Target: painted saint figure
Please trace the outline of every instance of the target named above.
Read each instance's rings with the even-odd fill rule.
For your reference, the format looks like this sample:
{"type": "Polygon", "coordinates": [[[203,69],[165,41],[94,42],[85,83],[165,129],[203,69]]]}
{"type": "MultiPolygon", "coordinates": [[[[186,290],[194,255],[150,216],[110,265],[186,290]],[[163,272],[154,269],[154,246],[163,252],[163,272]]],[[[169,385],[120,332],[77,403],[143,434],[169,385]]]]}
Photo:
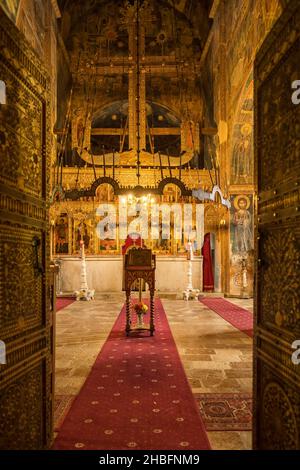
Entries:
{"type": "Polygon", "coordinates": [[[246,253],[253,250],[252,220],[252,216],[249,210],[250,205],[250,201],[249,196],[243,195],[241,196],[237,196],[234,201],[234,206],[236,209],[233,219],[233,223],[235,226],[235,247],[234,251],[238,253],[246,253]]]}
{"type": "Polygon", "coordinates": [[[85,222],[81,222],[78,227],[77,229],[76,244],[76,250],[79,251],[80,251],[81,241],[85,242],[84,243],[85,249],[88,250],[89,248],[90,240],[90,236],[88,232],[88,228],[85,222]]]}
{"type": "Polygon", "coordinates": [[[243,183],[247,181],[252,178],[251,160],[252,142],[252,129],[251,124],[247,123],[241,126],[238,126],[236,141],[233,152],[232,168],[232,172],[234,179],[234,183],[243,183]]]}
{"type": "Polygon", "coordinates": [[[64,217],[61,217],[57,224],[56,225],[56,253],[68,253],[68,235],[67,231],[68,225],[64,217]]]}

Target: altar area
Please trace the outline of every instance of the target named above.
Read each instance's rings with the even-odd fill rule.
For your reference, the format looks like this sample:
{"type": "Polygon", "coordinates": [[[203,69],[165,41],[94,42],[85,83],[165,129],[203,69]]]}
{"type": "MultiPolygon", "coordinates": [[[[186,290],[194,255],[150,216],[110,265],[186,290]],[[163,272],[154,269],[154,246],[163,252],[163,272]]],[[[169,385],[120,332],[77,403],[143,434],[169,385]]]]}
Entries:
{"type": "MultiPolygon", "coordinates": [[[[220,203],[201,202],[192,196],[192,191],[183,186],[175,178],[171,183],[167,180],[161,194],[155,194],[155,190],[148,189],[134,195],[134,188],[123,194],[118,195],[119,189],[113,186],[112,181],[100,179],[94,195],[76,200],[65,200],[54,203],[52,207],[51,236],[51,250],[52,258],[59,268],[59,274],[57,282],[57,294],[69,294],[78,290],[80,282],[81,263],[80,246],[84,243],[87,285],[96,292],[121,292],[124,288],[123,266],[124,260],[123,250],[129,236],[133,236],[132,243],[142,244],[145,248],[149,248],[156,256],[157,263],[156,274],[156,291],[182,294],[188,284],[188,275],[192,271],[193,288],[203,291],[203,262],[202,249],[205,230],[218,231],[220,243],[223,232],[219,222],[226,210],[220,203]],[[188,259],[187,245],[191,240],[193,259],[190,264],[188,259]]],[[[215,258],[216,266],[220,269],[220,253],[215,258]]]]}
{"type": "Polygon", "coordinates": [[[80,282],[81,263],[80,246],[84,243],[87,283],[89,287],[97,292],[121,292],[124,288],[123,268],[124,258],[123,250],[128,236],[133,235],[133,244],[138,243],[134,237],[138,237],[143,246],[152,250],[157,259],[156,282],[156,291],[182,294],[189,284],[188,277],[192,274],[193,289],[202,292],[205,285],[203,277],[204,268],[203,253],[205,232],[211,232],[209,247],[211,267],[214,271],[214,291],[221,292],[222,263],[225,261],[227,229],[223,222],[227,224],[228,210],[221,202],[206,200],[200,201],[193,195],[191,190],[182,185],[174,178],[170,183],[168,178],[161,194],[155,194],[155,190],[146,189],[134,195],[134,188],[123,194],[115,194],[121,190],[113,187],[112,182],[100,178],[94,195],[74,200],[65,199],[54,203],[52,207],[51,234],[51,250],[52,258],[59,268],[57,294],[69,294],[78,290],[80,282]],[[187,247],[190,243],[192,251],[192,259],[190,261],[187,247]]]}
{"type": "MultiPolygon", "coordinates": [[[[87,277],[88,286],[98,292],[122,292],[123,270],[123,255],[100,255],[96,256],[90,255],[86,255],[87,277]]],[[[156,289],[157,293],[161,292],[176,293],[181,294],[186,286],[187,280],[188,263],[186,257],[166,256],[157,256],[156,261],[156,289]]],[[[60,263],[60,278],[58,281],[58,293],[74,293],[78,288],[80,281],[81,260],[79,256],[64,256],[62,255],[54,259],[60,263]]],[[[193,287],[202,291],[203,282],[202,277],[202,256],[195,256],[192,262],[193,278],[193,287]]]]}
{"type": "MultiPolygon", "coordinates": [[[[89,43],[81,56],[77,47],[72,51],[71,58],[73,87],[67,95],[55,133],[58,143],[57,157],[52,167],[50,220],[51,242],[51,259],[60,265],[59,292],[70,293],[78,290],[80,282],[80,246],[83,241],[86,258],[87,285],[96,292],[121,292],[124,288],[122,247],[128,235],[135,232],[140,234],[145,248],[151,249],[157,260],[156,291],[182,294],[190,283],[191,276],[195,290],[222,292],[232,295],[244,296],[252,293],[252,267],[251,220],[252,201],[249,187],[239,187],[245,194],[236,196],[235,189],[231,191],[228,162],[224,155],[227,127],[217,127],[204,105],[205,98],[199,87],[199,64],[195,63],[187,74],[187,63],[183,63],[177,53],[182,45],[177,37],[163,60],[160,52],[152,50],[153,35],[160,37],[160,28],[154,33],[144,27],[152,22],[153,10],[150,2],[140,7],[140,2],[126,3],[118,19],[120,30],[126,30],[123,56],[118,48],[109,50],[110,62],[106,63],[100,40],[91,51],[89,43]],[[187,259],[187,245],[192,242],[193,261],[187,259]],[[96,50],[99,55],[96,68],[94,62],[96,50]],[[232,251],[235,256],[232,266],[230,255],[232,251]],[[209,243],[203,244],[206,235],[209,243]]],[[[184,46],[183,56],[194,62],[194,50],[184,46]]],[[[168,30],[178,30],[174,22],[168,30]]]]}

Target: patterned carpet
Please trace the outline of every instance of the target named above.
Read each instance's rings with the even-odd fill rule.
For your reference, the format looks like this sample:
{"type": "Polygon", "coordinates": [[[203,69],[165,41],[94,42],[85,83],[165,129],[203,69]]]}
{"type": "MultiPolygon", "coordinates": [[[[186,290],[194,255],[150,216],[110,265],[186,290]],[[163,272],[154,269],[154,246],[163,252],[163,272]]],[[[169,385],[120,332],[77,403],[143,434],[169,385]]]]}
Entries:
{"type": "Polygon", "coordinates": [[[70,409],[72,402],[75,398],[74,395],[55,395],[54,406],[54,431],[58,431],[58,430],[61,426],[67,414],[70,409]]]}
{"type": "Polygon", "coordinates": [[[207,431],[248,431],[252,429],[252,399],[250,394],[237,393],[199,394],[194,394],[194,395],[199,407],[200,412],[207,431]]]}
{"type": "Polygon", "coordinates": [[[253,314],[247,310],[240,307],[228,301],[223,298],[215,297],[200,297],[199,301],[215,312],[232,325],[250,337],[253,337],[253,314]]]}
{"type": "Polygon", "coordinates": [[[71,408],[61,426],[54,444],[55,449],[106,449],[181,450],[202,450],[211,448],[209,443],[197,405],[188,382],[163,308],[160,300],[156,300],[155,306],[156,314],[156,331],[153,337],[143,333],[127,338],[124,331],[125,321],[125,309],[123,308],[86,381],[79,394],[72,403],[71,408]]]}

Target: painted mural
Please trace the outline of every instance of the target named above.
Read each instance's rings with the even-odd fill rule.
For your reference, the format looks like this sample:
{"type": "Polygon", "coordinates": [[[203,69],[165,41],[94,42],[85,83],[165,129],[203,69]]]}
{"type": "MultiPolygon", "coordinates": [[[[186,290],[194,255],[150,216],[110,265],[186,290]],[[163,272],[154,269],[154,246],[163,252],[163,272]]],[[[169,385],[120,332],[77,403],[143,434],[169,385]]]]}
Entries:
{"type": "Polygon", "coordinates": [[[215,56],[219,58],[219,63],[214,62],[214,111],[217,122],[221,119],[227,122],[229,133],[228,138],[229,142],[228,149],[230,161],[230,184],[237,185],[253,184],[253,64],[256,53],[269,30],[279,16],[282,8],[279,0],[231,0],[232,8],[225,8],[226,16],[226,36],[228,46],[226,50],[226,60],[222,62],[224,52],[220,47],[221,26],[218,15],[214,21],[215,28],[212,48],[215,56]],[[226,78],[226,87],[231,92],[223,99],[221,83],[226,78]]]}
{"type": "Polygon", "coordinates": [[[255,55],[266,35],[280,14],[281,10],[280,0],[232,0],[235,5],[231,8],[228,8],[226,22],[228,34],[230,38],[229,47],[227,57],[227,70],[230,83],[231,94],[231,107],[235,109],[249,71],[252,67],[255,55]]]}
{"type": "Polygon", "coordinates": [[[236,120],[233,128],[232,145],[231,170],[231,184],[253,184],[253,164],[254,160],[253,153],[253,80],[252,73],[246,84],[245,91],[242,99],[241,104],[236,116],[236,120]]]}
{"type": "Polygon", "coordinates": [[[254,250],[253,227],[253,199],[252,195],[242,194],[231,196],[230,225],[230,256],[231,260],[230,271],[230,293],[233,295],[247,295],[252,296],[253,290],[253,260],[254,250]]]}

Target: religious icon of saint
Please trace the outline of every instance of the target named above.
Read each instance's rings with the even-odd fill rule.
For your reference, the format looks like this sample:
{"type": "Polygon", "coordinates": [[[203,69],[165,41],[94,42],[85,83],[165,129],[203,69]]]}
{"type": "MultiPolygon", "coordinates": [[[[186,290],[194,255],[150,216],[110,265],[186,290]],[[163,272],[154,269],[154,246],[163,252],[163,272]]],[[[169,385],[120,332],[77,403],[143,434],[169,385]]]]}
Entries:
{"type": "Polygon", "coordinates": [[[236,210],[233,217],[233,223],[235,227],[235,242],[234,251],[237,253],[246,253],[253,250],[252,218],[252,216],[249,210],[250,204],[250,198],[246,195],[240,195],[235,198],[234,202],[234,206],[236,210]]]}
{"type": "Polygon", "coordinates": [[[89,250],[90,236],[88,229],[88,228],[85,222],[81,222],[78,227],[76,233],[76,250],[78,251],[80,248],[80,242],[82,241],[84,242],[85,250],[89,250]]]}
{"type": "Polygon", "coordinates": [[[246,180],[251,174],[250,161],[251,144],[252,134],[252,128],[250,124],[246,123],[240,128],[236,143],[234,147],[233,154],[233,167],[232,169],[235,180],[237,182],[246,180]]]}
{"type": "Polygon", "coordinates": [[[56,253],[66,253],[68,252],[67,233],[67,224],[64,219],[65,218],[61,217],[59,222],[56,226],[56,253]]]}
{"type": "Polygon", "coordinates": [[[88,232],[87,228],[85,228],[83,236],[83,239],[86,250],[87,249],[89,248],[90,236],[88,233],[88,232]]]}

